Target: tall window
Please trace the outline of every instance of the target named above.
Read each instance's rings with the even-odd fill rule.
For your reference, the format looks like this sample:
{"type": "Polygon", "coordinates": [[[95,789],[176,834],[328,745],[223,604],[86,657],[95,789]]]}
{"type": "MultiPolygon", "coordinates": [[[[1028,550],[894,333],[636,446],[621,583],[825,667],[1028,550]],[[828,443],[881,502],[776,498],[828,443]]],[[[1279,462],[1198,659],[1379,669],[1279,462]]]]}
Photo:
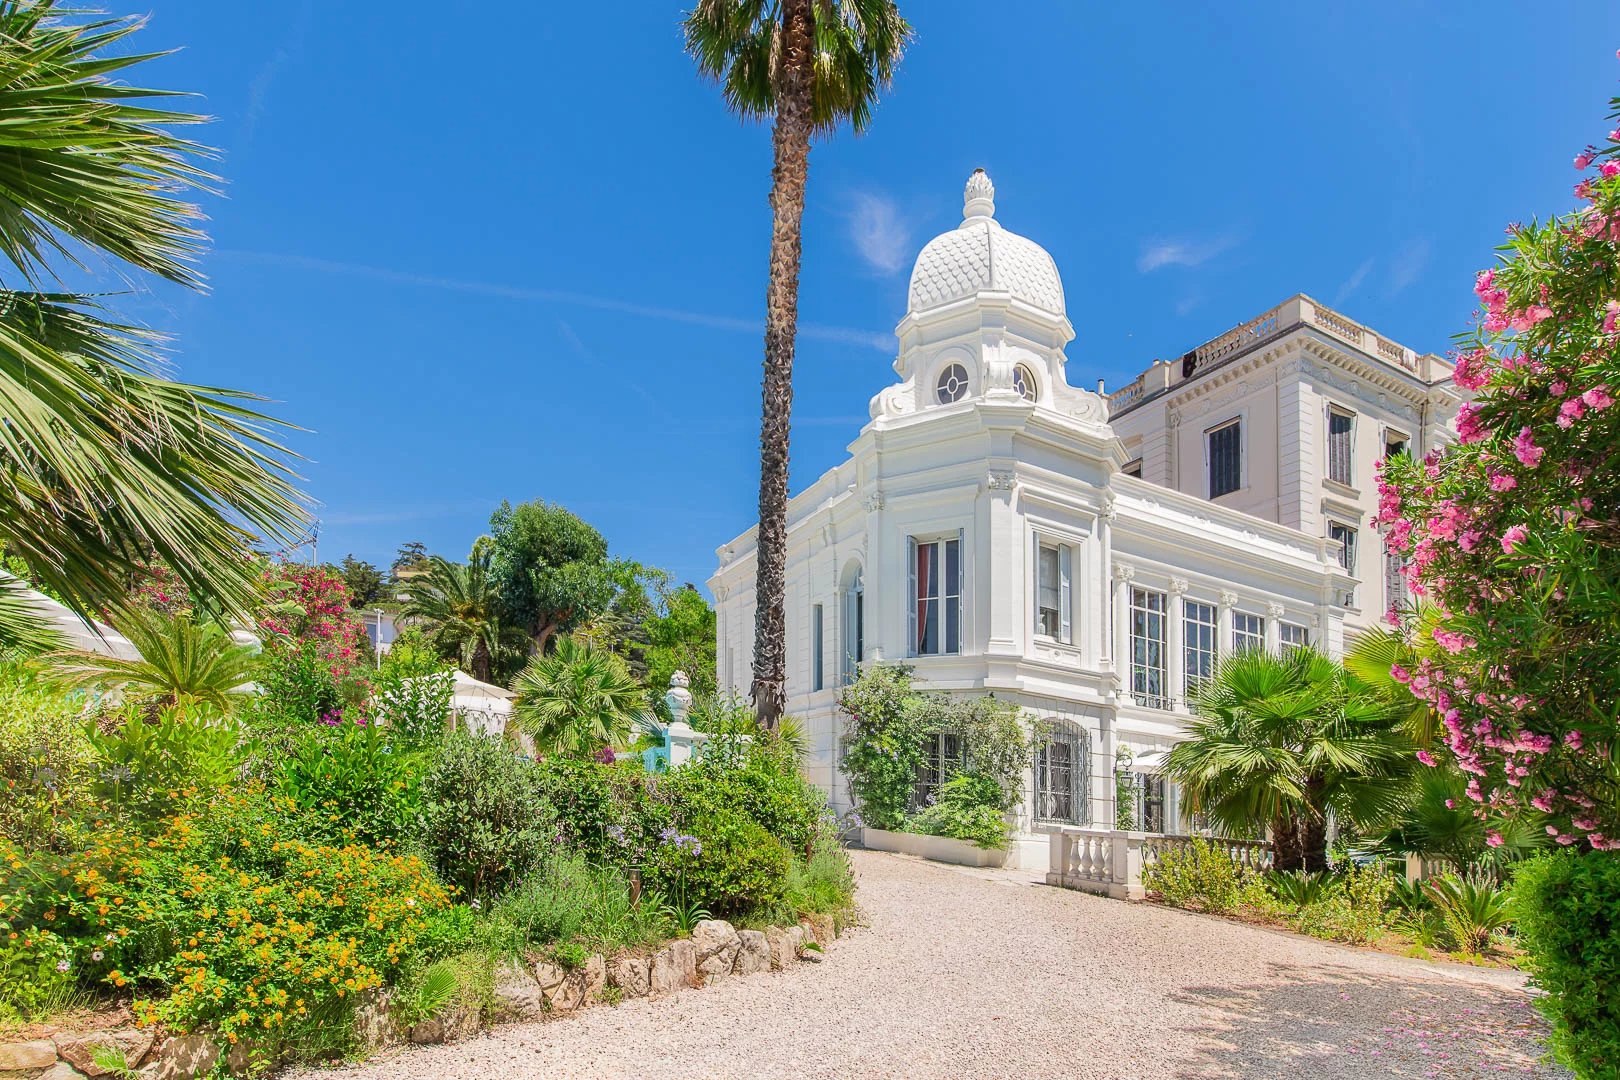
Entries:
{"type": "Polygon", "coordinates": [[[1407,436],[1391,429],[1386,429],[1384,435],[1384,457],[1386,461],[1398,455],[1409,453],[1409,440],[1407,436]]]}
{"type": "Polygon", "coordinates": [[[1207,451],[1209,470],[1209,498],[1215,498],[1237,490],[1241,487],[1241,420],[1235,420],[1207,431],[1207,451]]]}
{"type": "Polygon", "coordinates": [[[1405,575],[1405,562],[1401,555],[1386,548],[1384,554],[1385,601],[1386,608],[1398,608],[1408,603],[1409,599],[1407,583],[1405,575]]]}
{"type": "Polygon", "coordinates": [[[1328,479],[1348,486],[1353,483],[1353,434],[1355,415],[1351,412],[1330,406],[1328,413],[1328,443],[1327,447],[1328,469],[1328,479]]]}
{"type": "Polygon", "coordinates": [[[1167,708],[1166,685],[1166,594],[1132,587],[1130,596],[1131,680],[1131,694],[1138,704],[1154,708],[1167,708]]]}
{"type": "Polygon", "coordinates": [[[937,794],[939,786],[961,770],[964,762],[963,740],[959,734],[952,732],[935,732],[923,736],[923,757],[913,789],[913,806],[918,808],[930,805],[937,794]]]}
{"type": "Polygon", "coordinates": [[[1154,833],[1164,833],[1167,784],[1164,777],[1156,773],[1136,773],[1137,801],[1137,823],[1140,831],[1154,833]]]}
{"type": "Polygon", "coordinates": [[[1233,652],[1264,648],[1264,617],[1241,612],[1233,612],[1233,652]]]}
{"type": "Polygon", "coordinates": [[[1089,821],[1088,777],[1089,763],[1089,744],[1084,732],[1071,728],[1060,728],[1036,749],[1034,764],[1034,814],[1037,820],[1070,824],[1083,824],[1089,821]]]}
{"type": "Polygon", "coordinates": [[[1123,475],[1139,478],[1142,476],[1143,463],[1141,458],[1136,459],[1127,463],[1122,467],[1121,471],[1123,475]]]}
{"type": "Polygon", "coordinates": [[[1183,604],[1184,622],[1184,673],[1187,695],[1191,696],[1201,682],[1213,674],[1217,650],[1217,611],[1213,605],[1186,599],[1183,604]]]}
{"type": "Polygon", "coordinates": [[[1072,642],[1071,610],[1071,571],[1072,549],[1069,545],[1037,542],[1036,553],[1036,634],[1064,643],[1072,642]]]}
{"type": "MultiPolygon", "coordinates": [[[[1328,538],[1340,542],[1339,563],[1350,575],[1355,575],[1357,557],[1355,528],[1343,523],[1330,520],[1328,524],[1328,538]]],[[[1354,606],[1355,593],[1353,587],[1346,592],[1344,601],[1347,606],[1354,606]]]]}
{"type": "Polygon", "coordinates": [[[818,603],[811,607],[811,635],[812,691],[821,691],[824,687],[824,605],[818,603]]]}
{"type": "Polygon", "coordinates": [[[1309,634],[1306,626],[1284,622],[1279,622],[1279,644],[1282,652],[1286,653],[1295,649],[1309,647],[1309,634]]]}
{"type": "Polygon", "coordinates": [[[959,538],[927,541],[911,540],[911,602],[909,614],[913,655],[955,654],[960,651],[962,573],[961,542],[959,538]]]}
{"type": "Polygon", "coordinates": [[[840,671],[842,682],[846,684],[853,682],[864,657],[864,590],[861,570],[856,568],[844,594],[843,635],[843,647],[840,671]]]}

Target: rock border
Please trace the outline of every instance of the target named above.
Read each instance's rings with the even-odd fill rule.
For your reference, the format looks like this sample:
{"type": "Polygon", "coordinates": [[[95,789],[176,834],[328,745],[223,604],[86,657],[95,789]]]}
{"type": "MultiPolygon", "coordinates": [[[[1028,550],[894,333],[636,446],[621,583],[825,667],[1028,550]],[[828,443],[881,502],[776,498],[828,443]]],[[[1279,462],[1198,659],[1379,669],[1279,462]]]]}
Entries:
{"type": "MultiPolygon", "coordinates": [[[[832,915],[813,915],[790,927],[769,926],[766,930],[738,930],[725,920],[701,920],[690,937],[668,941],[647,956],[593,954],[577,967],[566,968],[549,959],[512,960],[496,967],[491,1009],[456,1004],[407,1028],[399,1023],[387,991],[365,995],[356,1008],[356,1033],[367,1055],[400,1043],[435,1044],[461,1041],[496,1023],[559,1018],[608,999],[657,998],[685,989],[700,989],[733,977],[788,970],[801,960],[819,961],[819,951],[837,938],[840,929],[832,915]]],[[[222,1057],[232,1076],[246,1076],[255,1064],[255,1046],[245,1040],[225,1048],[204,1031],[161,1039],[151,1028],[113,1028],[0,1043],[0,1080],[79,1080],[113,1075],[95,1064],[93,1051],[104,1046],[121,1052],[126,1066],[144,1080],[191,1080],[214,1069],[222,1057]]]]}

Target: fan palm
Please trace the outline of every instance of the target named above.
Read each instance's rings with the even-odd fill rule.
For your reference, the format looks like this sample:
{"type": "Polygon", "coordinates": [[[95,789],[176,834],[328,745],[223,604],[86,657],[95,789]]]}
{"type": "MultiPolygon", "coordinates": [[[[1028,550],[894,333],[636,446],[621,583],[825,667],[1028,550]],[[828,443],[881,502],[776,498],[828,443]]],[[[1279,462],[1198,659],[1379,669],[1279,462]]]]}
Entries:
{"type": "Polygon", "coordinates": [[[131,660],[89,652],[67,652],[52,654],[57,666],[53,676],[66,685],[118,691],[158,708],[189,703],[207,704],[227,713],[250,689],[259,665],[258,649],[238,643],[217,621],[198,621],[189,615],[166,616],[149,611],[128,614],[117,627],[139,651],[141,659],[131,660]]]}
{"type": "Polygon", "coordinates": [[[1186,740],[1171,750],[1164,771],[1182,785],[1191,810],[1204,812],[1221,827],[1244,835],[1270,829],[1278,870],[1324,870],[1328,811],[1348,825],[1365,828],[1386,824],[1408,799],[1416,756],[1401,728],[1402,712],[1331,659],[1303,648],[1282,656],[1251,650],[1225,658],[1196,692],[1186,740]]]}
{"type": "Polygon", "coordinates": [[[858,133],[867,127],[879,92],[889,85],[911,31],[892,0],[699,0],[685,18],[685,43],[702,74],[719,82],[726,104],[744,119],[773,119],[772,226],[765,333],[754,656],[752,693],[762,728],[773,730],[785,709],[785,583],[789,439],[802,225],[811,138],[848,121],[858,133]]]}
{"type": "Polygon", "coordinates": [[[631,676],[622,657],[568,635],[559,639],[552,654],[535,657],[514,682],[513,715],[519,725],[534,739],[538,752],[585,756],[628,742],[635,727],[650,723],[645,689],[631,676]]]}
{"type": "Polygon", "coordinates": [[[453,656],[473,677],[488,682],[494,664],[516,650],[524,637],[519,629],[503,624],[499,616],[498,592],[490,575],[487,548],[476,548],[467,564],[454,563],[436,555],[427,558],[409,580],[409,598],[401,612],[401,621],[424,630],[443,653],[453,656]]]}
{"type": "MultiPolygon", "coordinates": [[[[1435,743],[1439,729],[1439,716],[1430,704],[1416,697],[1409,688],[1395,678],[1393,673],[1396,666],[1412,671],[1418,666],[1418,655],[1404,632],[1384,627],[1373,627],[1361,631],[1344,655],[1344,666],[1354,676],[1392,701],[1404,703],[1406,730],[1418,748],[1427,748],[1435,743]]],[[[1420,636],[1429,633],[1438,622],[1438,611],[1430,604],[1420,604],[1410,624],[1413,633],[1420,636]]]]}
{"type": "Polygon", "coordinates": [[[112,319],[91,296],[44,288],[63,268],[82,269],[96,253],[186,287],[202,286],[193,262],[204,242],[197,208],[180,196],[189,189],[205,189],[215,179],[196,163],[211,152],[172,131],[205,118],[139,103],[173,95],[114,81],[119,74],[154,57],[128,49],[126,39],[143,25],[139,19],[68,20],[52,0],[0,0],[0,256],[15,269],[14,281],[0,286],[0,542],[81,615],[125,606],[126,585],[153,556],[170,566],[188,587],[233,614],[246,613],[256,593],[258,569],[242,555],[254,541],[289,542],[306,520],[284,449],[268,434],[273,422],[250,406],[252,394],[174,382],[159,375],[161,336],[112,319]]]}

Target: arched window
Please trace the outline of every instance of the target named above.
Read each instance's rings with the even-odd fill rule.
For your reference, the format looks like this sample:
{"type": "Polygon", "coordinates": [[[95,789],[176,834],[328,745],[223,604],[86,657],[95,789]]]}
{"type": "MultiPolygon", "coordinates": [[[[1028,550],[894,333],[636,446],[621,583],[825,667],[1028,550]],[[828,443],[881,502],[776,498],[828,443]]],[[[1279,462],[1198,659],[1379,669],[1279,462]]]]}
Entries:
{"type": "Polygon", "coordinates": [[[1037,821],[1080,825],[1090,822],[1089,734],[1073,722],[1053,722],[1043,742],[1037,746],[1034,759],[1034,790],[1033,811],[1037,821]]]}
{"type": "Polygon", "coordinates": [[[942,404],[950,404],[963,398],[968,393],[968,374],[962,364],[953,362],[945,367],[940,374],[936,385],[938,401],[942,404]]]}
{"type": "Polygon", "coordinates": [[[860,663],[864,660],[864,591],[861,566],[857,563],[846,570],[843,588],[842,643],[840,666],[840,679],[843,684],[851,683],[857,677],[860,663]]]}
{"type": "Polygon", "coordinates": [[[1014,368],[1013,388],[1023,399],[1031,403],[1036,402],[1038,395],[1038,384],[1032,371],[1027,365],[1020,363],[1014,368]]]}

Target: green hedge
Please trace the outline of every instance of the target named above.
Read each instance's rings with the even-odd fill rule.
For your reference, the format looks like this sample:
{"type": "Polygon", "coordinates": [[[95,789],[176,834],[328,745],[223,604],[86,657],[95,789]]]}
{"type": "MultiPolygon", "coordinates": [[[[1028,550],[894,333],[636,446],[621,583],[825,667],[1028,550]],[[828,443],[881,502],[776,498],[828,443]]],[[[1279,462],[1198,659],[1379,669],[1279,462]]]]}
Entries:
{"type": "Polygon", "coordinates": [[[1515,874],[1512,889],[1518,937],[1528,956],[1534,983],[1546,992],[1536,1003],[1553,1024],[1553,1047],[1558,1059],[1582,1077],[1612,1077],[1620,1074],[1620,855],[1594,852],[1579,856],[1564,854],[1546,855],[1523,864],[1515,874]]]}

